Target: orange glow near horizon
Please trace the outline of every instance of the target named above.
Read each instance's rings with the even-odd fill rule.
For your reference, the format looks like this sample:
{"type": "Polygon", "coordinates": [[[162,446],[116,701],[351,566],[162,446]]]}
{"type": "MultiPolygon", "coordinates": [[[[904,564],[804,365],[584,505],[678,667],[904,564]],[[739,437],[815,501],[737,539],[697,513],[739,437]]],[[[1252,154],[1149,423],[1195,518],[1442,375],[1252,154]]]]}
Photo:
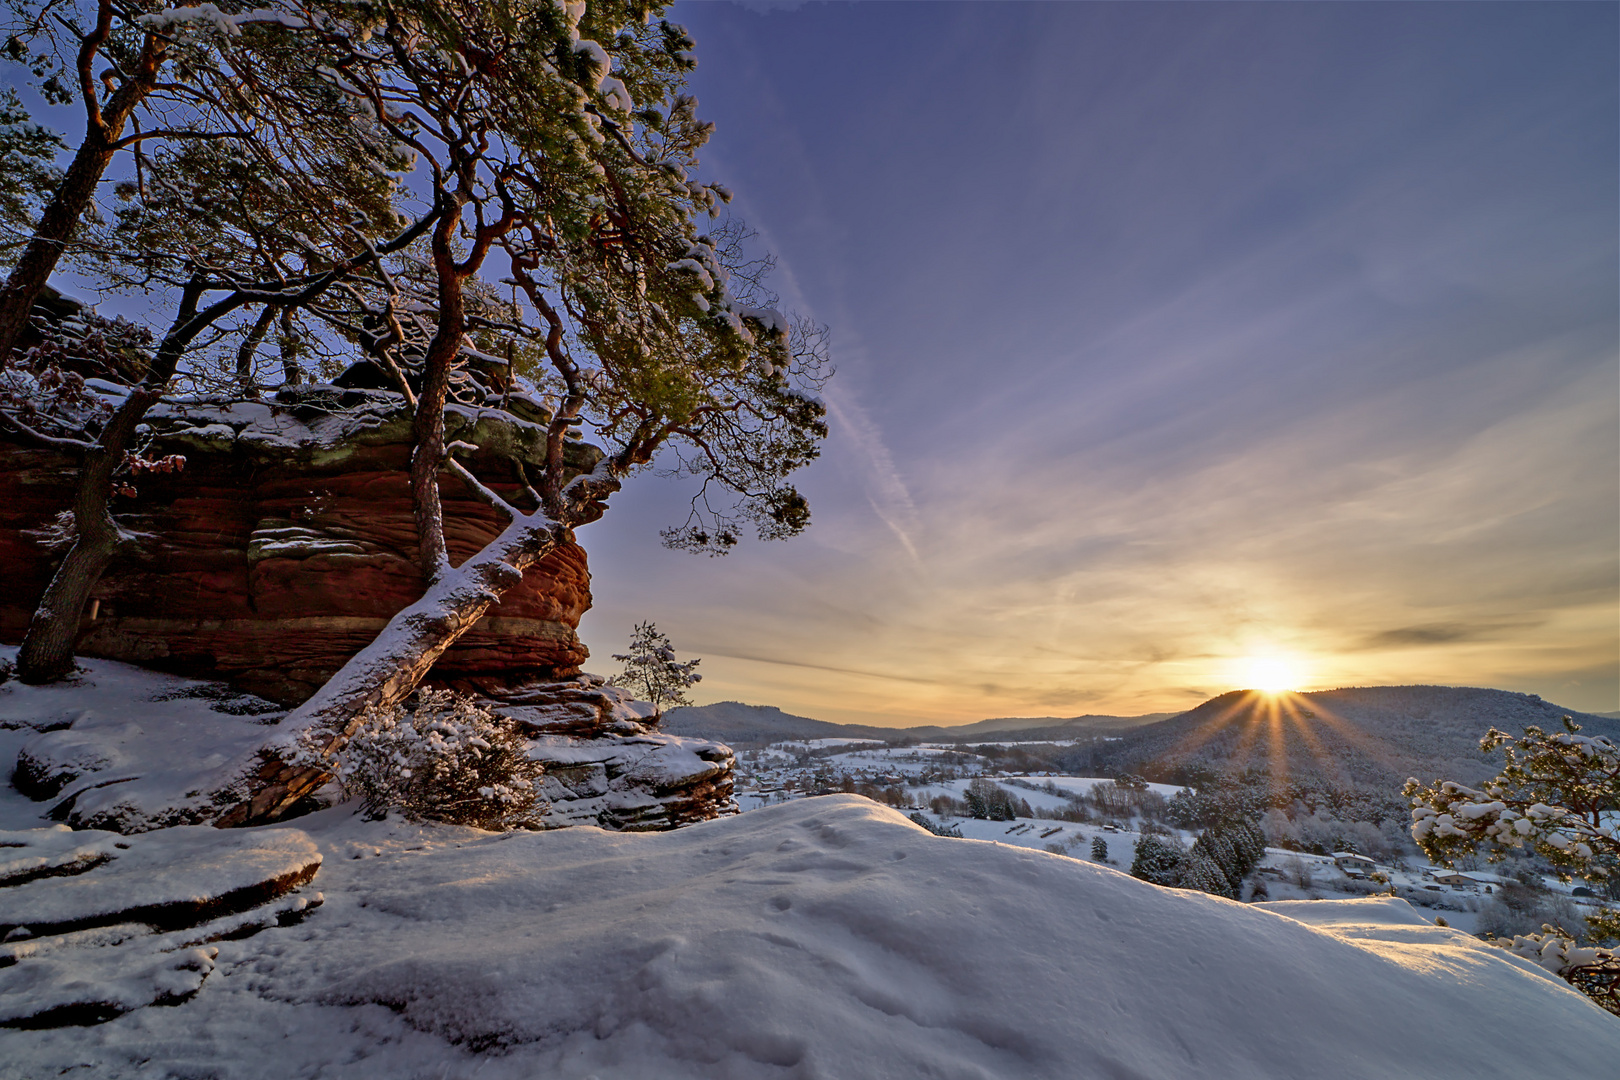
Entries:
{"type": "Polygon", "coordinates": [[[1238,662],[1243,688],[1259,690],[1274,694],[1286,691],[1299,690],[1303,680],[1297,663],[1288,658],[1273,653],[1246,657],[1238,662]]]}

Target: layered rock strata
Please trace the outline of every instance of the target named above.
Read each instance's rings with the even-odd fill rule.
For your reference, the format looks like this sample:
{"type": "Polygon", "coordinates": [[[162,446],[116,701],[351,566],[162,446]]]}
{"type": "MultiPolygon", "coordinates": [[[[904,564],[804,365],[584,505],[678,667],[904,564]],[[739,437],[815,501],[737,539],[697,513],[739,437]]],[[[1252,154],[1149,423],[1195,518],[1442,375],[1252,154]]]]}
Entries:
{"type": "MultiPolygon", "coordinates": [[[[114,506],[118,522],[138,540],[103,576],[82,626],[77,652],[189,676],[219,679],[283,706],[302,702],[422,590],[408,477],[410,415],[398,394],[321,385],[284,393],[269,401],[185,400],[154,409],[142,437],[145,457],[186,456],[183,472],[145,475],[114,506]]],[[[572,543],[554,551],[437,662],[427,682],[472,691],[524,725],[534,738],[534,754],[548,762],[549,823],[640,829],[668,828],[732,811],[732,751],[718,744],[657,733],[630,708],[626,694],[578,671],[587,654],[575,631],[591,600],[585,552],[572,543]]],[[[62,454],[0,442],[0,641],[18,642],[62,552],[60,517],[71,503],[77,465],[62,454]]],[[[517,500],[525,468],[542,461],[545,415],[533,402],[509,402],[507,410],[453,405],[446,410],[446,437],[480,447],[462,459],[487,486],[517,500]]],[[[448,474],[441,483],[448,547],[456,563],[495,538],[504,522],[448,474]]],[[[37,798],[64,799],[90,732],[64,731],[37,739],[22,774],[37,798]]],[[[576,470],[591,468],[601,451],[571,439],[566,460],[576,470]]],[[[97,385],[108,396],[121,392],[112,384],[97,385]]]]}
{"type": "Polygon", "coordinates": [[[732,749],[720,743],[660,733],[633,709],[629,693],[588,674],[567,681],[527,684],[500,684],[488,679],[462,680],[460,687],[489,701],[496,712],[518,722],[531,737],[531,757],[547,762],[542,791],[550,806],[544,821],[553,827],[587,823],[620,830],[660,830],[736,811],[733,795],[735,758],[732,749]]]}
{"type": "MultiPolygon", "coordinates": [[[[381,630],[391,616],[423,593],[407,474],[410,418],[397,394],[315,387],[277,401],[189,402],[155,408],[145,431],[145,456],[185,455],[183,472],[141,476],[130,495],[115,497],[116,518],[139,542],[104,575],[82,626],[78,652],[193,675],[222,677],[255,694],[286,704],[302,701],[381,630]]],[[[591,599],[585,554],[573,544],[552,553],[440,659],[434,676],[573,674],[587,654],[575,633],[591,599]]],[[[71,502],[77,466],[62,454],[0,442],[0,560],[6,582],[0,592],[0,640],[18,642],[61,554],[52,527],[71,502]]],[[[482,448],[466,461],[480,479],[505,495],[519,491],[519,466],[539,463],[545,428],[502,411],[453,406],[446,411],[447,436],[482,448]]],[[[497,535],[504,522],[452,477],[442,485],[447,539],[453,562],[469,557],[497,535]]],[[[590,468],[600,451],[576,440],[569,445],[571,465],[590,468]]]]}

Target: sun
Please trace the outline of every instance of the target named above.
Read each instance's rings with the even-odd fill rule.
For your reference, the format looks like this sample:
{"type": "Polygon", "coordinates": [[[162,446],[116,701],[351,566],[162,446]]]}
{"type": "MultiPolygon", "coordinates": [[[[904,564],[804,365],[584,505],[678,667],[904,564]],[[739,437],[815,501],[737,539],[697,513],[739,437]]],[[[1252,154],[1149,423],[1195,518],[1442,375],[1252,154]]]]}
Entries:
{"type": "Polygon", "coordinates": [[[1244,679],[1249,688],[1275,693],[1295,689],[1301,680],[1297,666],[1285,658],[1273,655],[1246,657],[1241,663],[1244,679]]]}

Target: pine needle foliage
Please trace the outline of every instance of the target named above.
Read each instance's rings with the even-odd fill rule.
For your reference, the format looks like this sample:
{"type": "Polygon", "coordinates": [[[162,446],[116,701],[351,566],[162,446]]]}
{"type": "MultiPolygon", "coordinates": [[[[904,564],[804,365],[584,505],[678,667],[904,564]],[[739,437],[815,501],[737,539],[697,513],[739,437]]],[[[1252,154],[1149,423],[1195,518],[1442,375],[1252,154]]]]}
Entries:
{"type": "Polygon", "coordinates": [[[629,689],[641,699],[655,705],[654,719],[659,718],[667,707],[692,704],[685,692],[703,678],[695,670],[702,660],[678,661],[669,639],[651,621],[637,624],[627,654],[614,654],[613,658],[624,665],[624,672],[610,681],[614,684],[629,689]]]}
{"type": "MultiPolygon", "coordinates": [[[[1480,743],[1481,751],[1503,750],[1503,770],[1476,789],[1450,780],[1424,785],[1414,778],[1403,789],[1412,806],[1412,836],[1430,859],[1448,866],[1461,857],[1482,849],[1492,863],[1502,860],[1512,849],[1529,849],[1549,862],[1561,881],[1579,877],[1591,882],[1610,884],[1620,872],[1620,745],[1603,736],[1586,736],[1570,717],[1563,717],[1563,731],[1549,733],[1536,726],[1527,727],[1519,738],[1491,727],[1480,743]]],[[[1540,932],[1495,942],[1561,976],[1604,1008],[1620,1015],[1620,960],[1608,948],[1578,947],[1576,928],[1548,925],[1540,932]]],[[[1609,906],[1586,917],[1586,935],[1592,943],[1620,940],[1620,912],[1609,906]]]]}

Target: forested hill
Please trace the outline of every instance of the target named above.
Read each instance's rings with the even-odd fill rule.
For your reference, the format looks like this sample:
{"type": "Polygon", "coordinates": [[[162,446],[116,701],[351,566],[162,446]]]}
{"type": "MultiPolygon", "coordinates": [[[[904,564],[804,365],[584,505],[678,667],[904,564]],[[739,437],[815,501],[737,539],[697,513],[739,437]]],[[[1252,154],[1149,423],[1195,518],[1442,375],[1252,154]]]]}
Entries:
{"type": "Polygon", "coordinates": [[[775,707],[750,705],[734,701],[671,710],[664,718],[661,728],[673,734],[713,738],[743,749],[785,740],[837,738],[963,742],[967,741],[1060,740],[1116,734],[1175,715],[1159,713],[1136,716],[1085,715],[1077,717],[995,718],[959,726],[923,726],[904,728],[838,724],[788,714],[775,707]]]}
{"type": "Polygon", "coordinates": [[[1569,714],[1586,732],[1620,739],[1620,720],[1563,708],[1534,696],[1490,689],[1432,686],[1345,688],[1340,690],[1275,696],[1244,690],[1221,695],[1188,712],[1129,732],[1122,739],[1076,750],[1066,764],[1075,769],[1139,772],[1161,778],[1199,768],[1231,769],[1252,766],[1297,777],[1316,776],[1397,789],[1407,776],[1475,781],[1495,773],[1501,754],[1481,755],[1477,743],[1491,726],[1516,735],[1529,725],[1556,730],[1562,717],[1569,714]]]}
{"type": "Polygon", "coordinates": [[[710,738],[743,748],[789,740],[833,738],[859,738],[886,739],[894,737],[892,730],[832,723],[789,714],[776,707],[751,705],[732,700],[709,705],[678,708],[666,713],[660,725],[661,730],[678,735],[710,738]]]}

